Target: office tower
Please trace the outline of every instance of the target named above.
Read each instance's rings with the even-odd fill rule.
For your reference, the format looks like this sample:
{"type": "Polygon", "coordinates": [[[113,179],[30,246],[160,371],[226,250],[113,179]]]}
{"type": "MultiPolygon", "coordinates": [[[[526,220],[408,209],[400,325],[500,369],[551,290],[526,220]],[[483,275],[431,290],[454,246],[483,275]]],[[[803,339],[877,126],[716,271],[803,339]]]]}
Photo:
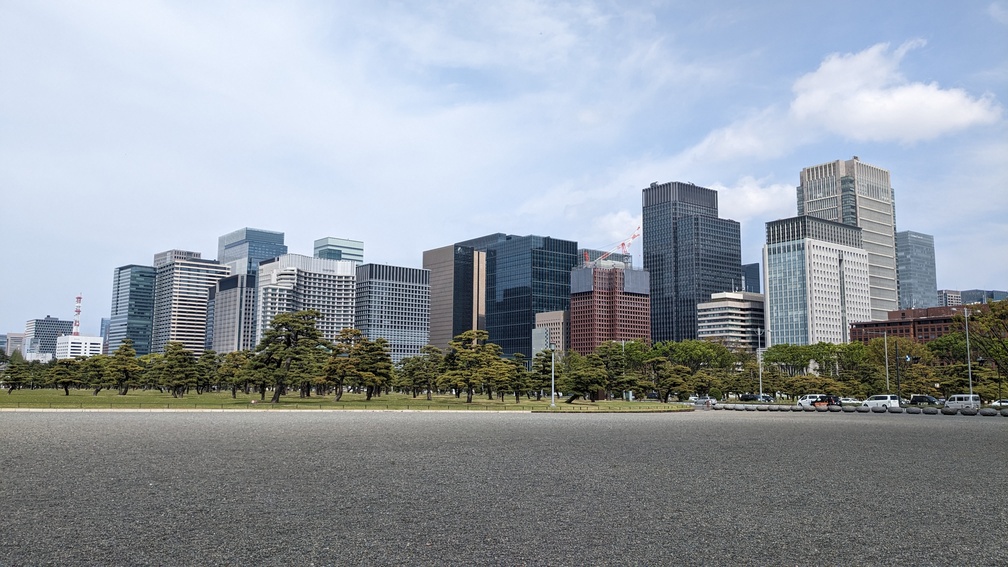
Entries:
{"type": "Polygon", "coordinates": [[[430,272],[425,269],[373,264],[364,264],[356,267],[354,326],[369,340],[383,338],[388,341],[389,350],[393,363],[399,363],[402,359],[419,355],[422,347],[428,344],[430,307],[430,272]]]}
{"type": "Polygon", "coordinates": [[[741,290],[752,293],[761,293],[761,285],[762,279],[760,273],[760,264],[757,262],[742,265],[742,283],[741,290]]]}
{"type": "Polygon", "coordinates": [[[888,171],[862,162],[855,155],[852,160],[832,162],[802,169],[800,176],[800,184],[797,188],[797,215],[807,215],[862,228],[863,246],[869,258],[871,295],[871,320],[885,320],[889,311],[898,309],[895,232],[895,210],[894,195],[888,171]]]}
{"type": "Polygon", "coordinates": [[[899,309],[909,309],[935,307],[938,303],[934,241],[934,236],[912,231],[898,231],[896,235],[896,249],[899,305],[899,309]]]}
{"type": "Polygon", "coordinates": [[[154,308],[154,296],[156,272],[153,266],[127,265],[114,269],[111,314],[108,331],[107,349],[109,354],[115,354],[124,339],[130,339],[138,356],[150,354],[153,328],[154,308]]]}
{"type": "Polygon", "coordinates": [[[961,292],[957,290],[944,289],[937,292],[939,306],[944,307],[958,306],[963,304],[961,292]]]}
{"type": "Polygon", "coordinates": [[[107,348],[108,344],[108,333],[111,322],[110,318],[106,317],[102,317],[100,321],[100,330],[99,335],[102,338],[103,344],[102,354],[108,354],[107,348]]]}
{"type": "Polygon", "coordinates": [[[232,232],[219,237],[217,262],[229,266],[231,275],[248,274],[256,274],[261,261],[274,258],[287,253],[288,249],[284,242],[284,233],[246,227],[232,232]]]}
{"type": "Polygon", "coordinates": [[[257,278],[256,331],[255,344],[259,343],[277,314],[316,309],[321,314],[315,325],[326,340],[334,340],[340,330],[354,326],[355,273],[356,263],[348,260],[331,260],[295,254],[286,254],[260,264],[257,278]]]}
{"type": "Polygon", "coordinates": [[[430,294],[429,343],[441,349],[447,348],[453,338],[467,330],[486,330],[486,253],[471,246],[451,245],[423,252],[423,268],[429,271],[430,294]]]}
{"type": "Polygon", "coordinates": [[[486,328],[490,341],[501,346],[503,355],[510,357],[519,352],[529,359],[532,355],[532,332],[536,313],[569,309],[570,296],[570,271],[578,263],[576,242],[540,236],[517,236],[498,233],[456,244],[486,251],[486,328]]]}
{"type": "Polygon", "coordinates": [[[732,350],[753,352],[766,346],[765,329],[765,305],[764,296],[759,293],[738,291],[740,292],[724,292],[712,294],[710,301],[699,304],[697,308],[698,324],[698,338],[718,342],[732,350]]]}
{"type": "Polygon", "coordinates": [[[8,343],[7,338],[7,334],[0,334],[0,352],[4,352],[6,356],[7,345],[8,343]]]}
{"type": "Polygon", "coordinates": [[[533,346],[533,358],[541,351],[553,349],[558,360],[562,358],[567,352],[570,341],[570,313],[566,310],[536,313],[532,336],[533,346]]]}
{"type": "Polygon", "coordinates": [[[23,346],[24,342],[24,333],[7,333],[6,340],[5,354],[10,357],[16,350],[23,354],[24,350],[23,346]]]}
{"type": "Polygon", "coordinates": [[[650,344],[650,324],[649,273],[643,270],[636,270],[602,265],[576,268],[571,272],[570,321],[570,350],[583,355],[593,354],[600,344],[612,341],[629,341],[638,340],[650,344]]]}
{"type": "Polygon", "coordinates": [[[319,258],[333,260],[346,260],[351,261],[358,265],[364,263],[364,242],[355,240],[330,237],[326,237],[314,241],[314,257],[319,258]]]}
{"type": "Polygon", "coordinates": [[[960,292],[962,305],[966,305],[979,303],[984,304],[1008,299],[1008,291],[998,290],[988,290],[972,289],[970,290],[963,290],[960,292]]]}
{"type": "Polygon", "coordinates": [[[202,259],[200,253],[180,250],[171,250],[154,255],[155,281],[153,327],[151,342],[151,353],[163,353],[168,342],[179,342],[197,357],[205,351],[209,290],[221,279],[229,275],[229,268],[215,261],[202,259]]]}
{"type": "Polygon", "coordinates": [[[710,298],[711,294],[738,289],[741,284],[741,244],[739,222],[718,217],[718,197],[716,191],[689,183],[672,182],[663,184],[653,183],[643,190],[643,268],[650,273],[651,339],[656,342],[697,339],[696,306],[710,298]]]}
{"type": "Polygon", "coordinates": [[[288,249],[284,242],[284,233],[250,228],[244,228],[219,237],[218,261],[229,266],[231,275],[220,280],[211,292],[208,305],[207,346],[218,353],[254,349],[257,329],[256,317],[257,277],[260,263],[286,254],[288,249]]]}
{"type": "Polygon", "coordinates": [[[32,361],[48,362],[54,358],[56,351],[56,341],[59,336],[73,334],[73,321],[67,320],[62,320],[47,315],[44,319],[27,320],[23,339],[22,354],[25,360],[32,361]]]}
{"type": "Polygon", "coordinates": [[[64,335],[57,338],[56,345],[55,356],[56,360],[83,358],[101,354],[104,342],[102,338],[98,336],[64,335]]]}
{"type": "Polygon", "coordinates": [[[767,345],[780,344],[809,345],[821,342],[846,343],[849,338],[848,328],[851,323],[869,320],[871,315],[869,265],[868,255],[862,247],[862,228],[809,216],[800,216],[768,222],[766,226],[766,244],[763,250],[764,257],[767,324],[769,332],[767,345]]]}

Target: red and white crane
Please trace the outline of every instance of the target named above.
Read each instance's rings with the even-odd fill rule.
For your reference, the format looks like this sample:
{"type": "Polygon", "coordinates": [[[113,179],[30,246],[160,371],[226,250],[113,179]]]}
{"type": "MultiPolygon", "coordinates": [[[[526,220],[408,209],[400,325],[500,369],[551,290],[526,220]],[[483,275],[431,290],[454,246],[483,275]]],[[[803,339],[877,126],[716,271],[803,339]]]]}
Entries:
{"type": "Polygon", "coordinates": [[[587,251],[584,252],[585,267],[589,266],[596,265],[603,260],[618,250],[621,254],[630,255],[629,247],[632,243],[635,240],[641,236],[641,228],[639,225],[629,237],[618,243],[595,260],[591,261],[587,251]]]}

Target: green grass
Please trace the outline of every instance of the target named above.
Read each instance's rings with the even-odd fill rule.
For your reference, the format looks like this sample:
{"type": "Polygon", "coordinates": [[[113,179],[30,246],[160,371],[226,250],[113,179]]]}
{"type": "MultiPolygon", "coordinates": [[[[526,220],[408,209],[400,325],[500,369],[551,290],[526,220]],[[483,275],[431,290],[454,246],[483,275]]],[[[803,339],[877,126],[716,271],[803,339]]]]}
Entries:
{"type": "Polygon", "coordinates": [[[225,409],[252,409],[266,411],[273,409],[324,410],[354,410],[369,409],[394,410],[499,411],[574,412],[652,412],[689,411],[693,407],[671,403],[612,401],[591,402],[580,400],[567,405],[562,398],[557,398],[555,408],[551,408],[549,397],[537,401],[524,398],[516,404],[513,397],[505,397],[505,401],[487,400],[485,396],[475,396],[471,404],[465,403],[465,397],[435,396],[429,402],[424,395],[416,398],[401,394],[388,394],[365,401],[363,394],[344,394],[339,403],[334,401],[334,396],[300,398],[296,395],[282,396],[277,404],[268,403],[272,394],[267,392],[266,401],[261,401],[258,394],[247,395],[240,392],[236,398],[232,398],[230,392],[190,393],[181,398],[173,398],[170,394],[152,390],[131,390],[125,395],[118,395],[115,391],[103,390],[95,397],[90,390],[71,390],[68,397],[62,390],[48,389],[16,389],[8,395],[7,390],[0,391],[0,408],[43,409],[182,409],[198,410],[225,409]]]}

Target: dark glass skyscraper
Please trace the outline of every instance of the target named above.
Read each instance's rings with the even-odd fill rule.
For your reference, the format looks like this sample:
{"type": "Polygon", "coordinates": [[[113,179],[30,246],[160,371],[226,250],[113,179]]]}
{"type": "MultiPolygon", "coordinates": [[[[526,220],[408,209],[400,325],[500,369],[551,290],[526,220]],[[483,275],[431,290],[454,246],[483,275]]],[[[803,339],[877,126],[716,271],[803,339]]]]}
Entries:
{"type": "Polygon", "coordinates": [[[288,248],[284,243],[284,233],[252,228],[243,228],[219,237],[218,262],[230,267],[230,276],[220,280],[210,294],[206,339],[206,347],[220,353],[253,349],[257,326],[256,321],[257,276],[260,262],[278,257],[287,253],[288,248]]]}
{"type": "Polygon", "coordinates": [[[932,235],[911,231],[898,231],[896,235],[896,255],[899,305],[899,309],[908,309],[934,307],[938,306],[934,239],[932,235]]]}
{"type": "Polygon", "coordinates": [[[532,333],[536,313],[565,310],[569,308],[571,271],[578,263],[577,242],[539,236],[520,236],[495,234],[456,244],[486,251],[486,329],[489,335],[489,341],[500,345],[505,356],[521,353],[530,359],[532,355],[532,333]]]}
{"type": "Polygon", "coordinates": [[[108,329],[107,348],[110,355],[115,353],[125,339],[131,339],[137,355],[151,354],[151,344],[153,323],[155,276],[154,266],[126,265],[115,269],[113,283],[111,314],[108,329]]]}
{"type": "Polygon", "coordinates": [[[710,300],[711,294],[737,289],[742,285],[740,225],[736,221],[718,218],[717,191],[688,183],[671,182],[662,184],[654,183],[643,191],[643,267],[650,273],[652,342],[679,341],[697,338],[697,304],[710,300]]]}

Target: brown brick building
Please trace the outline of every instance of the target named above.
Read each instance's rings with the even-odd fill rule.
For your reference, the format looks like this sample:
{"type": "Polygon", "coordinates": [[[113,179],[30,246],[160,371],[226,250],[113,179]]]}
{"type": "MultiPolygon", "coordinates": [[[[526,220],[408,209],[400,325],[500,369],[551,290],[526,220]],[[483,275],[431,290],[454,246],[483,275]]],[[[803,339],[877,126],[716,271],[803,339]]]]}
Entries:
{"type": "Polygon", "coordinates": [[[649,275],[647,271],[626,269],[619,264],[611,265],[604,263],[602,267],[590,266],[574,269],[571,274],[570,324],[570,349],[583,355],[593,353],[598,346],[609,341],[640,340],[650,343],[650,316],[649,275]]]}

